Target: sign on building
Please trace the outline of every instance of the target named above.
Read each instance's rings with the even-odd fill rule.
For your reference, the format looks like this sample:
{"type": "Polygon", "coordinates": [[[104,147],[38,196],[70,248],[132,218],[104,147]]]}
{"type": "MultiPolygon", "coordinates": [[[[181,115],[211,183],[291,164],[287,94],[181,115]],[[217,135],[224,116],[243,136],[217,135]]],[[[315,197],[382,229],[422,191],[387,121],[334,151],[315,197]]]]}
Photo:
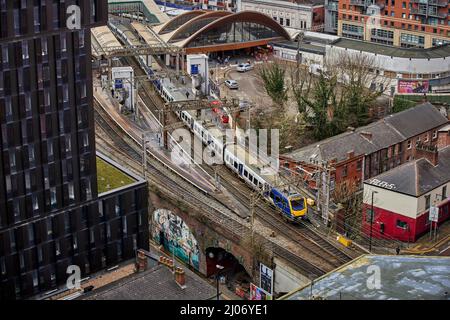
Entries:
{"type": "Polygon", "coordinates": [[[273,295],[273,270],[264,265],[265,264],[260,263],[260,288],[267,292],[268,294],[273,295]]]}
{"type": "Polygon", "coordinates": [[[439,214],[439,208],[435,206],[431,206],[429,210],[429,221],[438,222],[439,214]]]}
{"type": "Polygon", "coordinates": [[[427,93],[429,90],[429,81],[425,80],[398,80],[398,93],[427,93]]]}

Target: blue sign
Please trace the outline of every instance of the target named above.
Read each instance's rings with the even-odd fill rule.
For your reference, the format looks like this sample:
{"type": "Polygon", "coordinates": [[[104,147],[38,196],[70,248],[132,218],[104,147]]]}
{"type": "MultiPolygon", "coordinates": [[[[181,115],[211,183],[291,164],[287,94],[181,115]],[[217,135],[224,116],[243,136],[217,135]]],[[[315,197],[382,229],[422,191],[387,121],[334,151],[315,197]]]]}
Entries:
{"type": "Polygon", "coordinates": [[[192,75],[200,73],[199,72],[199,65],[197,64],[192,64],[191,67],[191,73],[192,75]]]}
{"type": "Polygon", "coordinates": [[[123,88],[123,80],[121,79],[115,79],[115,89],[119,89],[123,88]]]}

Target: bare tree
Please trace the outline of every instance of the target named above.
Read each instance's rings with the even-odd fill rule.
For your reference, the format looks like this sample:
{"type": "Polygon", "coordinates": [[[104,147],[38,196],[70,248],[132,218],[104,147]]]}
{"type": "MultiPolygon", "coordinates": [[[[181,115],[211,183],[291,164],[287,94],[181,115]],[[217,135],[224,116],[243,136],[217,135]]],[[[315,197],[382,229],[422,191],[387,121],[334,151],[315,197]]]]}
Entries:
{"type": "Polygon", "coordinates": [[[370,120],[370,116],[369,112],[375,101],[384,91],[390,80],[380,75],[378,65],[375,56],[370,55],[363,53],[355,53],[341,52],[333,57],[327,66],[332,69],[336,75],[340,86],[340,107],[338,111],[343,113],[339,115],[347,119],[345,125],[356,127],[367,124],[370,120]]]}
{"type": "Polygon", "coordinates": [[[307,105],[302,98],[308,99],[310,95],[311,89],[314,82],[314,76],[306,66],[291,65],[289,69],[291,88],[293,98],[297,104],[298,111],[304,120],[308,110],[307,105]]]}

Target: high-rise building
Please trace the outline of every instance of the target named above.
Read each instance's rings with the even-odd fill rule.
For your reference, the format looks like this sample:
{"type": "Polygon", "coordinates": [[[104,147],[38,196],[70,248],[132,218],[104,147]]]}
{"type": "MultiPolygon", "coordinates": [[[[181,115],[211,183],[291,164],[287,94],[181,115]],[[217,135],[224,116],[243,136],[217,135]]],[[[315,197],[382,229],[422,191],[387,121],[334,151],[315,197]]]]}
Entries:
{"type": "Polygon", "coordinates": [[[446,0],[339,0],[338,13],[338,25],[337,32],[340,36],[351,38],[384,44],[405,47],[429,48],[450,42],[450,22],[449,18],[450,6],[450,2],[446,0]]]}
{"type": "MultiPolygon", "coordinates": [[[[63,1],[41,0],[0,0],[0,234],[0,298],[20,298],[47,290],[65,282],[67,266],[73,264],[80,266],[82,273],[87,274],[130,255],[124,248],[134,241],[125,237],[140,234],[143,227],[128,233],[118,232],[112,226],[113,237],[103,235],[116,213],[123,216],[118,198],[116,205],[108,205],[98,196],[94,126],[91,60],[91,28],[106,24],[108,11],[106,0],[67,0],[63,1]],[[118,245],[111,240],[120,241],[120,257],[110,251],[118,245]]],[[[148,214],[141,208],[147,208],[146,197],[136,200],[136,194],[144,192],[134,190],[132,195],[134,204],[133,219],[138,220],[136,213],[148,214]]],[[[145,247],[145,238],[149,236],[143,231],[137,241],[145,247]]]]}

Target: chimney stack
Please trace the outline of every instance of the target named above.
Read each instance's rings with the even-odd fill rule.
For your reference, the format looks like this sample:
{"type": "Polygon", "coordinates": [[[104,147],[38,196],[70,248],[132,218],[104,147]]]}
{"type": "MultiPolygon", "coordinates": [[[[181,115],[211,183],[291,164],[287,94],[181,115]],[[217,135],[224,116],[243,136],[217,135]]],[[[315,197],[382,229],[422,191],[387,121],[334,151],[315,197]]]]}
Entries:
{"type": "Polygon", "coordinates": [[[146,270],[148,261],[147,260],[147,256],[146,256],[144,251],[139,249],[140,250],[137,250],[136,272],[142,272],[146,270]]]}
{"type": "Polygon", "coordinates": [[[447,127],[441,128],[438,132],[438,138],[437,145],[438,149],[442,149],[448,146],[450,146],[450,125],[445,126],[447,127]]]}
{"type": "Polygon", "coordinates": [[[438,150],[437,146],[427,145],[423,145],[425,144],[421,143],[416,146],[415,151],[415,159],[418,159],[425,158],[435,166],[438,164],[438,150]]]}
{"type": "Polygon", "coordinates": [[[186,287],[185,282],[186,284],[185,273],[184,269],[180,268],[177,267],[175,271],[175,280],[180,287],[184,289],[186,287]]]}
{"type": "Polygon", "coordinates": [[[347,159],[352,159],[355,155],[354,151],[352,150],[350,151],[348,151],[347,154],[347,159]]]}

